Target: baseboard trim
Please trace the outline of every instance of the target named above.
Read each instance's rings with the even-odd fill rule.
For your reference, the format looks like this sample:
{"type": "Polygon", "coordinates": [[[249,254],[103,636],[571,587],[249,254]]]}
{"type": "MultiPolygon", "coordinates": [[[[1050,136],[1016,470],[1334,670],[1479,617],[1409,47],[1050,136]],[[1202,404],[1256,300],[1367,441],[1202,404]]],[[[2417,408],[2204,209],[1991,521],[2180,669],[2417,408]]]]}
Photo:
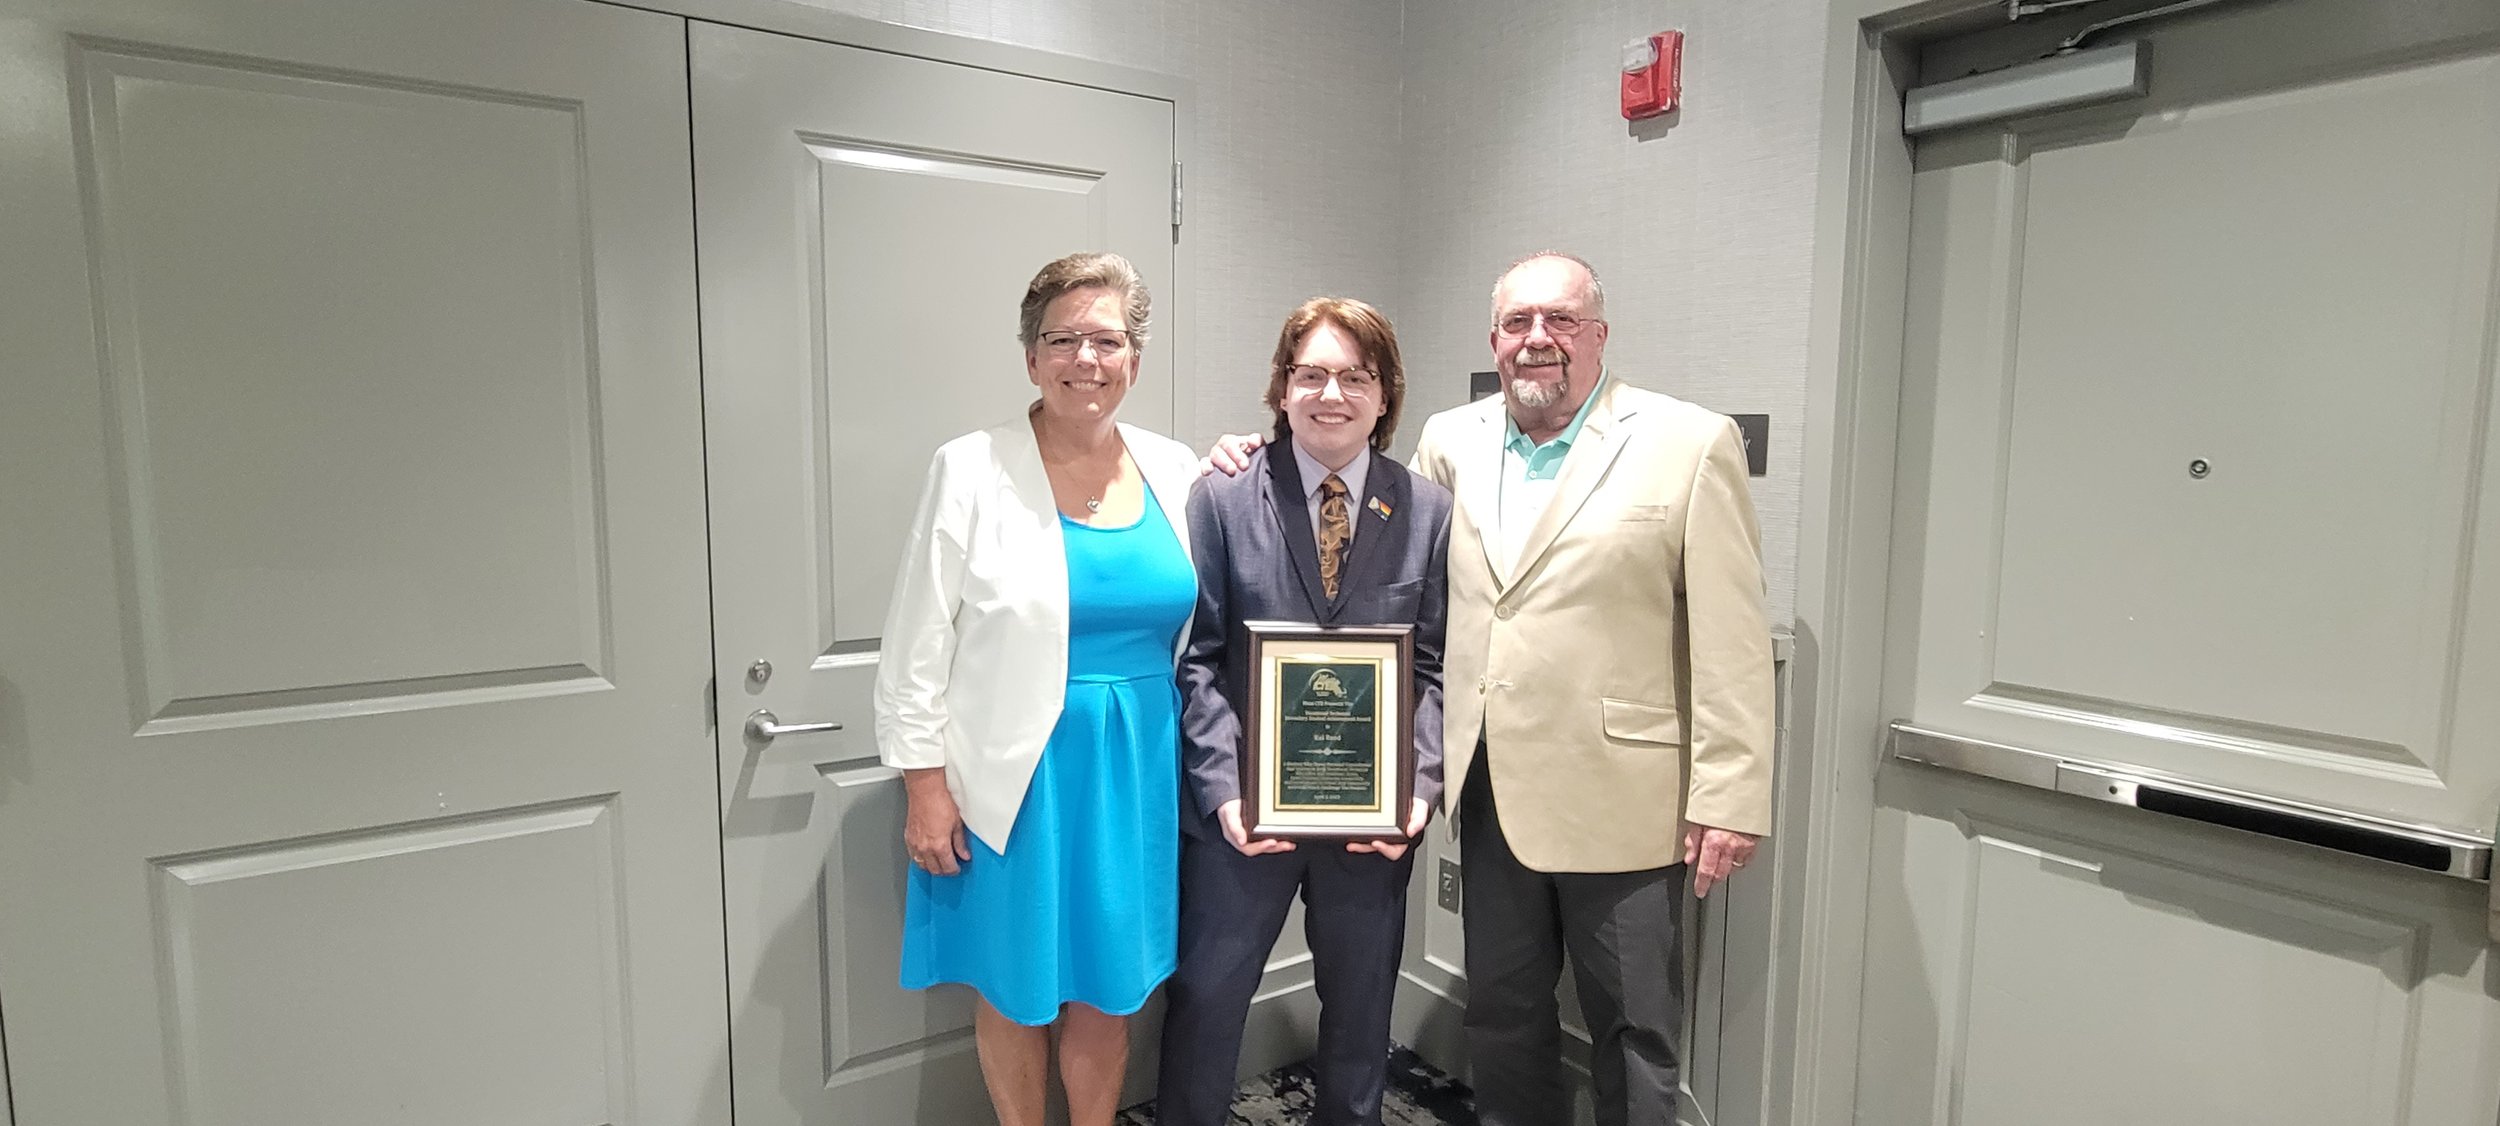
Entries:
{"type": "Polygon", "coordinates": [[[1463,1022],[1464,997],[1452,987],[1463,988],[1463,982],[1436,982],[1411,970],[1401,970],[1393,1011],[1392,1038],[1410,1048],[1429,1065],[1462,1080],[1466,1077],[1463,1022]]]}

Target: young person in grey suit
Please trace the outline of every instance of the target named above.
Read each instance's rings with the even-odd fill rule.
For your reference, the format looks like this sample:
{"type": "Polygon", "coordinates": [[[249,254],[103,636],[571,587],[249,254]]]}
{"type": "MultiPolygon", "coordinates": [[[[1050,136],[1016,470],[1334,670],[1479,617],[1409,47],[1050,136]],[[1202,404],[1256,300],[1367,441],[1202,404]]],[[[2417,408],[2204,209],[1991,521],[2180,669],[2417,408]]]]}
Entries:
{"type": "Polygon", "coordinates": [[[1202,478],[1189,500],[1188,517],[1199,578],[1199,600],[1182,663],[1184,788],[1179,962],[1167,988],[1157,1115],[1162,1126],[1221,1126],[1228,1118],[1244,1026],[1255,989],[1297,890],[1306,903],[1305,928],[1322,1009],[1316,1058],[1317,1126],[1377,1126],[1385,1077],[1391,1009],[1402,950],[1411,843],[1439,798],[1442,731],[1441,667],[1452,495],[1385,456],[1403,402],[1404,380],[1394,330],[1380,312],[1357,300],[1317,297],[1293,311],[1280,334],[1266,396],[1278,433],[1240,475],[1202,478]],[[1243,826],[1239,752],[1249,675],[1246,621],[1414,626],[1416,777],[1404,838],[1339,844],[1248,839],[1243,826]]]}

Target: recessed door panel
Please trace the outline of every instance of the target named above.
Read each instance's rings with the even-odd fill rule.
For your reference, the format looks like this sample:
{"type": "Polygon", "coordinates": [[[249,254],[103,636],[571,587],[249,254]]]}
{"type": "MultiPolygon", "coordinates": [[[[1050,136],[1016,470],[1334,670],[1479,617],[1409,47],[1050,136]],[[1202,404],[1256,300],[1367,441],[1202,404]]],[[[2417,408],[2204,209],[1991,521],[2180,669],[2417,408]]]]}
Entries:
{"type": "Polygon", "coordinates": [[[624,969],[613,804],[597,801],[160,860],[155,865],[157,939],[171,972],[163,984],[181,1100],[202,1126],[334,1121],[418,1124],[515,1118],[575,1122],[619,1121],[632,1106],[618,989],[624,969]]]}
{"type": "Polygon", "coordinates": [[[2391,880],[2370,860],[2300,855],[2260,838],[2215,838],[2213,830],[2122,809],[2080,818],[2059,797],[1913,767],[1879,785],[1859,1080],[1859,1122],[2178,1123],[2479,1124],[2500,1101],[2488,1069],[2462,1065],[2500,1045],[2500,1004],[2485,991],[2478,885],[2427,877],[2391,880]]]}
{"type": "Polygon", "coordinates": [[[81,172],[89,186],[117,494],[125,498],[119,540],[140,663],[134,712],[152,728],[277,721],[308,705],[333,713],[418,706],[478,688],[525,694],[597,680],[608,661],[595,447],[598,433],[579,107],[496,91],[414,87],[403,79],[80,45],[72,69],[87,99],[81,172]]]}
{"type": "MultiPolygon", "coordinates": [[[[1114,192],[1103,170],[1017,163],[965,154],[934,154],[857,140],[804,141],[815,162],[815,284],[824,318],[815,368],[825,517],[815,547],[831,598],[825,653],[845,644],[873,646],[884,621],[895,560],[876,556],[866,545],[901,545],[918,498],[916,463],[897,464],[897,450],[931,451],[950,437],[999,422],[1030,389],[1015,361],[1015,310],[1024,286],[1003,265],[1044,262],[1105,239],[1114,192]],[[943,222],[896,222],[897,216],[944,216],[943,222]]],[[[1123,413],[1169,402],[1168,389],[1158,389],[1123,407],[1123,413]]]]}

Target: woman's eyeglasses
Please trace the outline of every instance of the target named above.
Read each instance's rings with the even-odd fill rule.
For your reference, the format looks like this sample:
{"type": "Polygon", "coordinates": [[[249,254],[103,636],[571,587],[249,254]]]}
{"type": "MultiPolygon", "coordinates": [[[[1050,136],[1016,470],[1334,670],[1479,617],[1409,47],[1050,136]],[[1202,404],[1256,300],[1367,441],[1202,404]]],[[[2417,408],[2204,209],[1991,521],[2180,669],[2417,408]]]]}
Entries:
{"type": "Polygon", "coordinates": [[[1055,357],[1066,358],[1076,356],[1082,347],[1090,347],[1098,359],[1112,359],[1124,355],[1133,344],[1128,332],[1115,330],[1090,333],[1055,331],[1041,333],[1037,341],[1045,351],[1055,357]]]}

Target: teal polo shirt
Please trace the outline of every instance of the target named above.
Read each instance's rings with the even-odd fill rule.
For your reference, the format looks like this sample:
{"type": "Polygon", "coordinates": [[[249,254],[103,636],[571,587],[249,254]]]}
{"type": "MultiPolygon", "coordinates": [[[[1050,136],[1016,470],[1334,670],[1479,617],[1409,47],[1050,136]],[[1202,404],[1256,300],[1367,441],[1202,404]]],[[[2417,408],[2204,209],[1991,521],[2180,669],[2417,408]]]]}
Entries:
{"type": "Polygon", "coordinates": [[[1604,392],[1607,376],[1601,373],[1599,382],[1562,432],[1546,442],[1533,444],[1505,409],[1505,485],[1513,480],[1532,481],[1553,480],[1558,476],[1567,453],[1579,435],[1596,400],[1604,392]]]}
{"type": "Polygon", "coordinates": [[[1497,506],[1497,564],[1506,576],[1517,566],[1517,557],[1529,532],[1553,498],[1566,457],[1580,435],[1592,407],[1607,384],[1604,374],[1565,428],[1555,437],[1542,443],[1532,443],[1506,411],[1503,462],[1497,506]]]}

